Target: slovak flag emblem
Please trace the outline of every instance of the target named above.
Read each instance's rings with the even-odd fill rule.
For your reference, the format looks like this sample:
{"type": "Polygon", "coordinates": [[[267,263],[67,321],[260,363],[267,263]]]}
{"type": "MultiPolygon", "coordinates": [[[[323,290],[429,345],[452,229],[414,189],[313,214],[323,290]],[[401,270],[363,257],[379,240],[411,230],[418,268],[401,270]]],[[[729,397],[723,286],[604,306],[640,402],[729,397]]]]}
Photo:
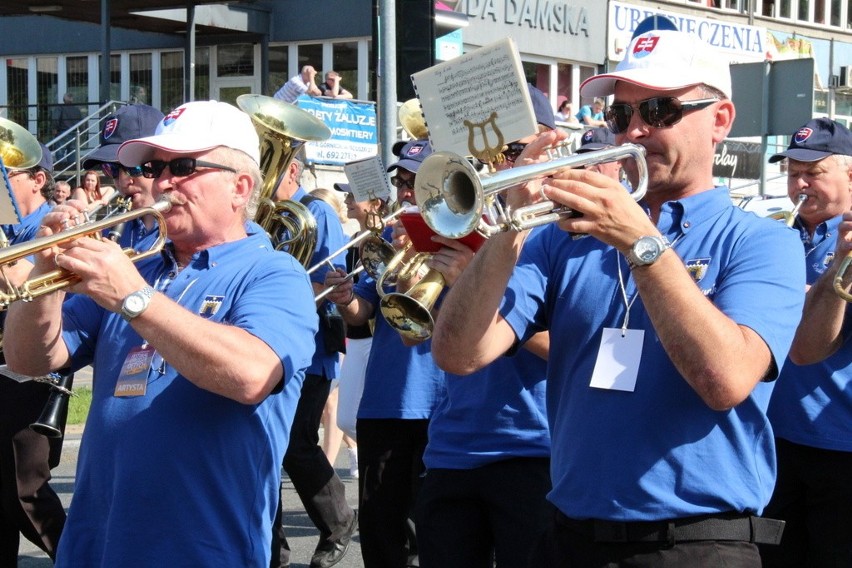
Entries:
{"type": "Polygon", "coordinates": [[[422,146],[418,145],[410,148],[407,153],[407,157],[412,157],[420,154],[422,150],[422,146]]]}
{"type": "Polygon", "coordinates": [[[108,120],[105,124],[103,131],[103,136],[104,140],[109,139],[114,133],[117,129],[119,120],[117,118],[113,118],[108,120]]]}
{"type": "Polygon", "coordinates": [[[795,143],[800,144],[805,142],[813,133],[813,129],[806,127],[801,127],[796,133],[794,137],[795,143]]]}
{"type": "Polygon", "coordinates": [[[186,108],[181,107],[173,110],[166,115],[163,120],[163,125],[167,126],[177,120],[186,108]]]}
{"type": "Polygon", "coordinates": [[[659,36],[650,36],[639,39],[635,44],[633,50],[633,56],[637,58],[642,58],[649,55],[655,48],[659,40],[659,36]]]}

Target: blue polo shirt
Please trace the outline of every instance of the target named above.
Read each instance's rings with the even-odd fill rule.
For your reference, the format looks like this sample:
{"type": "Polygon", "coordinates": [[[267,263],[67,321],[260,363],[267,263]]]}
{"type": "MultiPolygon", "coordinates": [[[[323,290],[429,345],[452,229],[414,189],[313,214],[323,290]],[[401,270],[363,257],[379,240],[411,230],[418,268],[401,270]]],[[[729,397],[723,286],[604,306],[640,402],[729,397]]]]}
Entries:
{"type": "Polygon", "coordinates": [[[117,314],[104,310],[88,297],[78,294],[63,304],[64,339],[72,355],[74,370],[90,364],[94,367],[93,401],[81,447],[74,497],[58,554],[57,566],[158,566],[179,563],[188,566],[267,566],[270,560],[272,525],[278,501],[280,469],[307,366],[313,355],[317,320],[312,293],[305,271],[290,255],[273,251],[265,234],[255,233],[241,240],[225,243],[195,254],[187,267],[177,273],[175,263],[166,255],[158,255],[136,264],[146,281],[186,309],[213,321],[239,327],[264,341],[279,357],[284,370],[280,388],[257,405],[242,404],[196,386],[155,353],[147,372],[147,391],[143,396],[115,397],[117,378],[130,350],[144,344],[140,336],[117,314]]]}
{"type": "MultiPolygon", "coordinates": [[[[342,225],[337,215],[330,205],[318,198],[310,201],[306,206],[316,220],[317,232],[315,251],[308,266],[313,266],[325,259],[333,252],[344,246],[349,241],[343,231],[342,225]]],[[[339,352],[330,353],[326,351],[323,330],[320,328],[316,335],[316,347],[313,360],[307,371],[308,374],[321,375],[329,379],[333,379],[337,377],[339,369],[339,352]]],[[[330,269],[328,264],[324,264],[310,275],[311,282],[324,283],[326,275],[330,269]]],[[[345,250],[332,260],[333,266],[345,270],[345,250]]],[[[292,197],[291,201],[299,201],[308,194],[300,187],[292,197]]],[[[318,309],[328,312],[334,309],[333,304],[325,300],[318,309]]]]}
{"type": "MultiPolygon", "coordinates": [[[[543,329],[550,329],[552,347],[548,364],[547,407],[552,439],[552,490],[548,498],[569,517],[615,520],[657,520],[728,511],[760,513],[771,495],[776,477],[773,433],[765,413],[774,382],[762,382],[737,407],[721,412],[710,409],[680,375],[662,346],[637,291],[626,262],[617,250],[592,237],[574,239],[551,223],[542,234],[525,245],[502,304],[500,311],[521,339],[543,329]],[[593,388],[589,384],[605,328],[621,329],[626,310],[617,272],[620,265],[628,298],[635,299],[630,310],[629,328],[644,330],[641,360],[634,392],[593,388]]],[[[735,322],[753,329],[767,344],[778,368],[783,366],[803,304],[804,277],[803,256],[795,232],[775,221],[761,218],[732,206],[726,187],[720,187],[662,205],[658,227],[669,239],[704,296],[735,322]]]]}
{"type": "MultiPolygon", "coordinates": [[[[847,305],[843,328],[844,341],[836,352],[818,363],[802,366],[789,363],[785,365],[771,399],[769,414],[776,436],[798,444],[835,451],[852,452],[852,346],[850,342],[850,328],[852,324],[852,305],[847,305]]],[[[806,256],[807,282],[811,285],[822,275],[833,260],[838,233],[838,228],[843,216],[838,216],[821,224],[816,228],[813,239],[801,225],[797,224],[806,256]]]]}
{"type": "Polygon", "coordinates": [[[522,348],[515,355],[501,357],[479,371],[466,376],[446,373],[446,393],[439,401],[429,424],[429,440],[423,457],[427,468],[460,469],[472,469],[503,460],[521,457],[550,457],[550,442],[545,405],[546,361],[522,348]]]}
{"type": "Polygon", "coordinates": [[[431,339],[410,347],[404,345],[398,332],[387,323],[379,310],[380,298],[376,289],[376,280],[363,276],[355,286],[355,293],[375,307],[375,326],[372,345],[365,373],[364,388],[357,415],[357,419],[429,419],[445,389],[444,371],[437,367],[431,355],[431,339]]]}
{"type": "Polygon", "coordinates": [[[6,234],[10,245],[26,242],[36,238],[38,232],[43,218],[52,208],[51,203],[45,202],[35,210],[21,220],[21,223],[12,225],[3,225],[2,229],[6,234]]]}

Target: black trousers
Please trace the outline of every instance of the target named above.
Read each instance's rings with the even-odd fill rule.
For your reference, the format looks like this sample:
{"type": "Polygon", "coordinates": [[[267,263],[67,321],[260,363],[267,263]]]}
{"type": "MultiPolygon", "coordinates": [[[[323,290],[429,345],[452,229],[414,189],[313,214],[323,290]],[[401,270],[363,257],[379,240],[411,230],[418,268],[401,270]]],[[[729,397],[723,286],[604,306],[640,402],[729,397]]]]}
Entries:
{"type": "MultiPolygon", "coordinates": [[[[330,381],[323,376],[307,374],[305,379],[292,426],[288,448],[284,458],[283,467],[292,482],[309,517],[320,533],[319,547],[328,542],[335,542],[346,533],[353,520],[355,513],[346,501],[345,487],[319,445],[319,428],[323,409],[330,390],[330,381]]],[[[283,526],[283,503],[279,498],[279,506],[273,526],[271,568],[288,565],[290,552],[283,526]]]]}
{"type": "Polygon", "coordinates": [[[775,491],[763,515],[787,521],[780,546],[761,546],[760,551],[764,566],[769,568],[788,567],[852,568],[852,453],[827,450],[800,445],[778,438],[776,442],[778,466],[778,474],[775,491]]]}
{"type": "MultiPolygon", "coordinates": [[[[49,385],[30,381],[19,383],[5,377],[0,378],[0,566],[17,566],[20,533],[53,558],[65,522],[66,514],[60,499],[49,484],[51,478],[50,469],[58,465],[61,452],[62,439],[49,439],[30,430],[28,425],[36,421],[44,408],[50,389],[49,385]]],[[[64,416],[61,425],[64,430],[64,416]]]]}
{"type": "Polygon", "coordinates": [[[548,458],[514,458],[491,463],[477,468],[460,470],[442,469],[428,469],[416,505],[416,520],[420,568],[494,568],[515,568],[527,565],[533,546],[545,528],[553,509],[545,497],[551,487],[548,458]]]}
{"type": "Polygon", "coordinates": [[[428,419],[409,420],[403,419],[358,419],[356,425],[358,443],[360,504],[359,509],[359,532],[362,555],[365,568],[406,568],[411,556],[416,555],[417,548],[410,520],[412,515],[425,468],[422,459],[428,439],[428,419]]]}
{"type": "Polygon", "coordinates": [[[685,568],[708,567],[742,568],[760,568],[760,558],[757,545],[747,541],[703,540],[676,542],[672,545],[665,542],[596,542],[592,536],[566,522],[564,516],[556,510],[551,521],[534,550],[528,566],[534,568],[619,568],[627,566],[634,568],[685,568]]]}

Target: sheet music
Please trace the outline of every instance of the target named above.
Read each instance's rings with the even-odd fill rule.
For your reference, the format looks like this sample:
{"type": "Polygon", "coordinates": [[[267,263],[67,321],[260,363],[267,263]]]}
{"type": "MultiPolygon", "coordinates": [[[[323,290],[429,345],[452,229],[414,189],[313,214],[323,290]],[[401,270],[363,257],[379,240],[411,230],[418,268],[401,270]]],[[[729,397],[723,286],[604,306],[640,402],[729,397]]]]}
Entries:
{"type": "Polygon", "coordinates": [[[378,155],[365,159],[344,164],[344,172],[348,180],[356,202],[361,202],[377,198],[389,201],[391,191],[386,171],[378,155]]]}
{"type": "Polygon", "coordinates": [[[477,149],[492,148],[496,145],[498,130],[502,135],[503,144],[534,134],[537,128],[525,77],[516,45],[510,37],[496,42],[412,75],[416,93],[420,101],[428,128],[430,141],[435,151],[443,150],[462,155],[477,155],[477,149]]]}

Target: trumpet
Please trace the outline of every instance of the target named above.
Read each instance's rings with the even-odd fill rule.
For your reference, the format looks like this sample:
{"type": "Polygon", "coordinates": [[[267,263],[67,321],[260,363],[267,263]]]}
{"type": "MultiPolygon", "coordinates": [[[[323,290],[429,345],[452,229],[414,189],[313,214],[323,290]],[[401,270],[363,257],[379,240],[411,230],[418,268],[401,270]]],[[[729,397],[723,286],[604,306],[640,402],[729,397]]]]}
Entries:
{"type": "MultiPolygon", "coordinates": [[[[479,175],[466,158],[450,152],[434,152],[423,161],[416,176],[414,192],[424,220],[436,233],[451,239],[461,238],[476,230],[487,236],[510,230],[524,230],[570,217],[574,211],[564,206],[557,207],[552,201],[542,201],[510,211],[500,211],[500,216],[491,221],[483,221],[483,213],[492,206],[502,209],[494,198],[497,193],[552,174],[563,168],[573,168],[633,158],[637,165],[639,179],[631,194],[635,201],[641,200],[647,191],[648,175],[644,147],[632,144],[623,145],[577,155],[560,156],[544,162],[520,166],[490,174],[479,175]]],[[[563,151],[563,146],[554,151],[563,151]]]]}
{"type": "MultiPolygon", "coordinates": [[[[331,261],[345,251],[354,246],[358,246],[360,262],[355,268],[346,275],[347,280],[365,270],[373,279],[378,279],[384,268],[397,253],[391,245],[382,239],[379,233],[389,223],[393,221],[403,213],[407,204],[403,204],[397,210],[382,218],[371,227],[354,236],[346,245],[340,248],[321,261],[306,270],[309,275],[315,272],[324,265],[334,268],[331,261]]],[[[315,302],[319,302],[340,285],[338,284],[327,288],[315,296],[315,302]]],[[[374,218],[379,218],[376,213],[374,218]]]]}
{"type": "Polygon", "coordinates": [[[797,203],[791,211],[782,211],[771,214],[770,218],[777,220],[783,220],[787,227],[792,227],[798,214],[800,208],[808,198],[807,194],[800,193],[797,198],[797,203]]]}
{"type": "MultiPolygon", "coordinates": [[[[147,251],[139,251],[129,248],[123,251],[134,263],[158,253],[166,242],[165,220],[162,214],[168,211],[177,199],[170,194],[166,194],[163,199],[150,207],[142,208],[113,216],[94,222],[85,223],[49,236],[41,237],[5,248],[0,250],[0,270],[24,258],[83,237],[100,238],[103,231],[149,214],[155,217],[160,227],[158,238],[147,251]]],[[[0,292],[0,308],[4,308],[16,300],[29,301],[35,298],[63,289],[80,281],[78,276],[64,269],[55,270],[28,280],[17,286],[7,282],[7,289],[0,292]]]]}

